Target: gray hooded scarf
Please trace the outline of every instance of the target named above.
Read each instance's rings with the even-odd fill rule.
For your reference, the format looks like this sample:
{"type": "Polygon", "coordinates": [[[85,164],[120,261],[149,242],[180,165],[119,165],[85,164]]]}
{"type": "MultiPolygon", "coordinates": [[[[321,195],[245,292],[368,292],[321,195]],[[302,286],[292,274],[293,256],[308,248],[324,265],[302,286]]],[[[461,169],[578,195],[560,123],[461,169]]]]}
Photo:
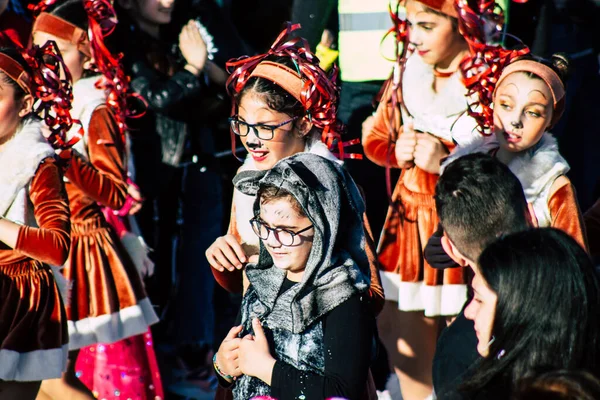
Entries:
{"type": "MultiPolygon", "coordinates": [[[[300,153],[280,161],[269,171],[245,171],[238,174],[233,181],[236,188],[244,194],[256,196],[259,188],[267,186],[279,187],[292,194],[314,226],[313,244],[301,282],[280,294],[287,273],[275,267],[271,257],[261,241],[258,263],[246,265],[246,272],[250,285],[242,303],[242,323],[244,327],[241,336],[252,332],[251,320],[256,317],[273,332],[273,340],[277,358],[289,363],[297,368],[323,374],[324,356],[320,351],[322,344],[321,318],[353,295],[366,292],[370,283],[369,263],[365,250],[365,234],[363,222],[364,203],[357,186],[343,167],[322,157],[308,153],[300,153]]],[[[236,382],[234,393],[238,399],[248,395],[268,394],[268,390],[255,379],[244,376],[236,382]]],[[[256,198],[254,205],[255,215],[260,212],[260,199],[256,198]]]]}

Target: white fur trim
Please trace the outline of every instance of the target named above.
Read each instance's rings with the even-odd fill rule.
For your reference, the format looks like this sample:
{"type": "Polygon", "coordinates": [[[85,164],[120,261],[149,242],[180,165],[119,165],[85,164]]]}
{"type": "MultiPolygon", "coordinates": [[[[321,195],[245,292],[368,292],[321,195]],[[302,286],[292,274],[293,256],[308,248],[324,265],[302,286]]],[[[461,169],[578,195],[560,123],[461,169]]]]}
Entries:
{"type": "Polygon", "coordinates": [[[467,298],[467,286],[463,284],[448,284],[433,286],[426,285],[422,282],[402,282],[399,275],[393,272],[381,271],[381,281],[386,300],[398,303],[398,309],[405,311],[424,311],[424,315],[429,317],[438,316],[446,316],[457,315],[462,309],[467,298]]]}
{"type": "MultiPolygon", "coordinates": [[[[548,207],[548,203],[551,186],[558,177],[566,174],[569,170],[569,165],[559,152],[556,140],[550,133],[544,133],[540,141],[530,149],[517,154],[506,166],[516,175],[522,185],[527,202],[532,204],[540,227],[549,227],[552,221],[548,207]]],[[[451,162],[465,155],[473,153],[489,153],[500,146],[494,138],[481,138],[467,146],[457,147],[445,161],[441,169],[442,175],[446,166],[451,162]]]]}
{"type": "Polygon", "coordinates": [[[113,343],[122,339],[146,332],[149,326],[159,321],[148,298],[144,298],[136,305],[122,309],[118,312],[108,315],[103,315],[95,317],[90,317],[76,321],[67,321],[69,333],[69,350],[74,350],[97,343],[113,343]]]}
{"type": "Polygon", "coordinates": [[[400,279],[398,274],[392,272],[384,271],[380,271],[380,275],[382,288],[385,296],[385,300],[397,302],[399,301],[399,293],[400,279]]]}
{"type": "Polygon", "coordinates": [[[415,129],[420,131],[427,132],[447,141],[453,141],[460,145],[465,145],[473,141],[479,134],[476,129],[477,125],[476,121],[467,114],[468,101],[466,97],[467,91],[461,80],[461,75],[458,71],[452,75],[442,90],[438,93],[433,90],[434,77],[433,72],[433,67],[423,62],[420,56],[414,54],[407,59],[402,79],[402,93],[404,105],[410,116],[403,111],[403,118],[405,123],[412,120],[415,129]]]}
{"type": "MultiPolygon", "coordinates": [[[[88,156],[87,150],[88,134],[88,129],[92,114],[97,107],[106,103],[106,95],[104,90],[98,89],[95,85],[100,78],[97,76],[81,79],[73,85],[73,106],[71,110],[71,116],[75,119],[79,120],[84,130],[84,137],[72,147],[87,160],[88,156]]],[[[71,135],[79,129],[79,125],[75,124],[69,133],[71,135]]]]}
{"type": "Polygon", "coordinates": [[[65,345],[60,348],[37,350],[25,353],[4,349],[0,350],[0,380],[25,382],[30,381],[39,381],[47,379],[51,379],[60,378],[66,369],[68,352],[68,345],[65,345]]]}
{"type": "Polygon", "coordinates": [[[0,155],[0,215],[19,224],[35,224],[27,193],[29,185],[42,160],[55,154],[54,150],[42,135],[40,121],[30,121],[25,123],[5,145],[0,155]]]}

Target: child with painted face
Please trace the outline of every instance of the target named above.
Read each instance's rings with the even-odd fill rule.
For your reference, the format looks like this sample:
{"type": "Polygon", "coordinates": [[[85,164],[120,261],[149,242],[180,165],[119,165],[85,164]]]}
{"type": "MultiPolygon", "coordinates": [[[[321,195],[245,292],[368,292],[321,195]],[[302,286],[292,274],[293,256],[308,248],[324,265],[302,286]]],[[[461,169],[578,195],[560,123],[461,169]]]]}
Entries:
{"type": "MultiPolygon", "coordinates": [[[[340,124],[336,118],[336,108],[338,96],[335,80],[319,67],[318,61],[301,38],[292,39],[293,46],[288,44],[288,34],[298,26],[291,26],[281,34],[268,53],[259,56],[229,61],[229,68],[234,70],[228,82],[228,88],[233,97],[234,113],[230,120],[233,140],[238,135],[249,154],[238,172],[253,170],[269,170],[280,160],[298,153],[307,152],[341,163],[322,141],[330,142],[333,135],[341,146],[339,135],[340,124]]],[[[242,277],[240,271],[247,262],[254,260],[258,252],[259,243],[248,221],[253,217],[252,204],[255,198],[235,190],[228,234],[217,239],[205,252],[217,281],[227,290],[240,292],[242,285],[242,277]]],[[[380,309],[383,296],[379,281],[373,245],[366,220],[365,221],[371,265],[371,295],[376,309],[380,309]]]]}
{"type": "Polygon", "coordinates": [[[560,370],[586,370],[594,374],[598,373],[600,315],[597,310],[600,303],[600,290],[594,268],[587,254],[571,236],[560,230],[552,228],[542,228],[511,234],[501,238],[487,247],[479,257],[477,272],[472,282],[474,297],[465,310],[465,315],[468,319],[473,320],[478,341],[477,350],[483,358],[471,368],[471,375],[461,387],[466,399],[509,399],[520,381],[542,371],[560,370]]]}
{"type": "MultiPolygon", "coordinates": [[[[67,319],[62,299],[51,266],[63,265],[69,253],[70,237],[69,204],[64,188],[61,166],[57,161],[54,147],[44,138],[42,128],[47,126],[32,113],[32,106],[42,104],[48,113],[51,109],[44,106],[58,104],[60,108],[69,106],[68,88],[58,78],[59,71],[46,67],[45,62],[55,63],[58,59],[56,53],[48,52],[27,59],[38,64],[29,63],[16,49],[0,49],[0,56],[0,213],[0,294],[1,302],[0,345],[0,398],[32,400],[36,398],[42,380],[60,377],[66,368],[68,341],[67,319]],[[55,88],[57,97],[52,100],[37,97],[40,92],[49,87],[55,88]]],[[[68,114],[52,113],[58,118],[48,125],[54,128],[61,126],[68,130],[65,118],[68,114]]],[[[55,143],[54,139],[62,128],[53,132],[50,138],[55,143]]]]}
{"type": "Polygon", "coordinates": [[[398,35],[404,31],[399,27],[406,23],[408,36],[399,44],[399,48],[408,49],[408,56],[401,54],[375,114],[363,124],[363,144],[366,156],[378,165],[401,169],[401,175],[391,197],[394,205],[389,208],[379,245],[378,256],[383,270],[382,279],[386,295],[386,316],[380,319],[380,335],[399,376],[403,395],[406,399],[423,399],[431,394],[431,363],[438,331],[436,316],[454,316],[459,313],[466,299],[465,272],[457,270],[439,271],[432,268],[422,256],[427,240],[436,229],[438,221],[433,197],[441,160],[456,146],[466,145],[477,137],[476,121],[467,114],[467,92],[459,70],[460,62],[469,54],[469,47],[458,28],[458,15],[454,1],[408,0],[405,4],[406,20],[398,23],[398,35]]]}
{"type": "Polygon", "coordinates": [[[568,164],[560,154],[556,141],[549,131],[559,120],[564,109],[565,95],[565,81],[568,70],[568,62],[563,55],[554,55],[549,63],[527,58],[522,58],[512,62],[502,70],[493,93],[493,121],[484,121],[484,125],[493,129],[495,140],[491,142],[482,138],[468,146],[456,150],[447,162],[463,155],[475,152],[487,152],[492,154],[505,164],[520,180],[528,202],[532,207],[539,226],[558,228],[570,234],[582,247],[586,248],[586,241],[583,231],[582,219],[574,189],[566,175],[569,169],[568,164]]]}
{"type": "Polygon", "coordinates": [[[232,386],[234,399],[247,399],[265,395],[282,400],[299,398],[316,399],[339,397],[352,399],[365,398],[367,378],[374,332],[374,316],[366,294],[369,287],[370,269],[365,250],[366,239],[363,224],[364,203],[357,187],[344,169],[339,164],[310,153],[300,153],[283,160],[267,171],[247,170],[235,175],[234,184],[239,191],[256,199],[253,207],[255,215],[249,220],[254,233],[260,240],[260,256],[257,262],[248,264],[245,270],[244,292],[238,325],[232,328],[214,357],[215,369],[223,385],[232,386]]]}
{"type": "Polygon", "coordinates": [[[71,354],[69,368],[63,380],[49,380],[42,383],[42,392],[55,399],[73,396],[90,399],[91,393],[84,395],[72,386],[76,381],[74,365],[79,349],[97,343],[113,343],[125,338],[145,333],[150,325],[158,320],[146,295],[139,273],[112,226],[108,224],[103,214],[102,206],[118,211],[125,205],[128,193],[125,152],[124,124],[127,111],[127,80],[116,58],[109,53],[104,43],[104,36],[116,20],[111,4],[100,0],[68,0],[53,5],[37,17],[32,31],[33,43],[55,40],[72,75],[73,85],[73,101],[72,116],[81,122],[84,132],[83,137],[74,147],[73,156],[66,173],[66,189],[70,204],[73,233],[69,258],[63,267],[64,275],[71,283],[70,302],[67,309],[71,354]]]}

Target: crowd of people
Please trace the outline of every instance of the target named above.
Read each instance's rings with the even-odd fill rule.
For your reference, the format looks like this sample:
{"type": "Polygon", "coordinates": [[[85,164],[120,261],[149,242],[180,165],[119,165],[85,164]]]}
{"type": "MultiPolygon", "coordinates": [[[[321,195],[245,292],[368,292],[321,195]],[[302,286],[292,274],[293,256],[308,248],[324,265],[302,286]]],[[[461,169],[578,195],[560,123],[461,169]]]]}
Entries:
{"type": "Polygon", "coordinates": [[[0,272],[0,399],[50,400],[133,399],[370,399],[391,400],[600,399],[600,207],[598,146],[600,71],[600,3],[596,0],[481,1],[477,0],[291,0],[287,1],[185,0],[11,0],[0,3],[0,167],[0,272]]]}

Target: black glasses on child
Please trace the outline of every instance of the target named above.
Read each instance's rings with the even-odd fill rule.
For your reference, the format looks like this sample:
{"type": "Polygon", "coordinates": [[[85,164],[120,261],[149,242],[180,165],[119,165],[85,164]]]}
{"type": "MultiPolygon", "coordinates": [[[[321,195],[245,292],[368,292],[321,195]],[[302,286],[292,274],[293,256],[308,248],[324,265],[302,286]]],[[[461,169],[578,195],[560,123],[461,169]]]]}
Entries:
{"type": "Polygon", "coordinates": [[[280,228],[272,228],[268,226],[262,221],[257,217],[253,217],[250,221],[253,230],[258,237],[263,240],[267,240],[271,232],[273,232],[274,237],[281,245],[288,246],[292,246],[295,244],[300,244],[296,240],[297,235],[310,229],[314,226],[312,225],[298,231],[294,232],[288,229],[280,228]]]}
{"type": "Polygon", "coordinates": [[[276,125],[258,124],[250,124],[246,122],[241,120],[236,116],[229,118],[230,126],[233,132],[237,135],[243,137],[247,136],[252,129],[257,137],[262,140],[272,140],[274,136],[275,130],[297,119],[297,116],[282,122],[282,123],[276,125]]]}

